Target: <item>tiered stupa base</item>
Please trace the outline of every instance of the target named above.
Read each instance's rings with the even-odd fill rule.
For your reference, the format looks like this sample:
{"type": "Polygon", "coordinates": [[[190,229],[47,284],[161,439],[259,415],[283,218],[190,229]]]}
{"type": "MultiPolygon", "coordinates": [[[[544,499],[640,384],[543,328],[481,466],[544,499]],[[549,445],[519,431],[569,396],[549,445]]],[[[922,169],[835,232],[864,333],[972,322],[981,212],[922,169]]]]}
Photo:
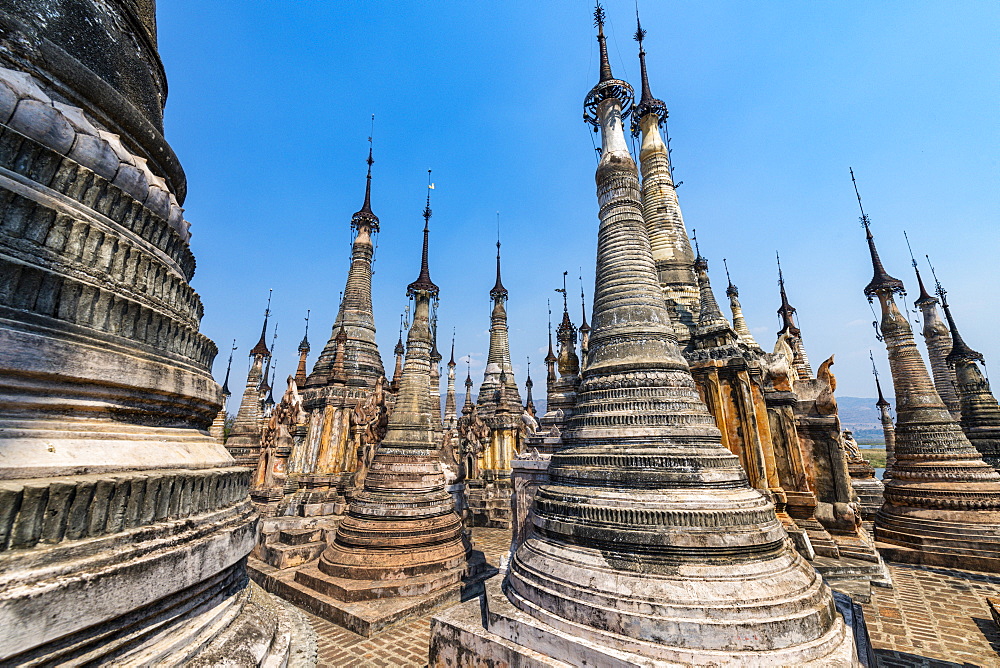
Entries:
{"type": "Polygon", "coordinates": [[[1000,512],[978,510],[954,511],[912,508],[886,504],[877,514],[875,520],[875,536],[877,549],[887,559],[897,562],[1000,573],[1000,512]]]}
{"type": "Polygon", "coordinates": [[[250,558],[251,575],[264,589],[313,613],[365,637],[369,637],[395,624],[423,615],[432,610],[457,603],[481,593],[483,581],[497,573],[487,562],[481,551],[472,551],[466,565],[437,573],[410,576],[396,580],[356,580],[332,576],[320,570],[318,560],[307,563],[299,568],[279,569],[261,561],[250,558]]]}
{"type": "Polygon", "coordinates": [[[559,624],[559,628],[542,621],[516,607],[507,599],[501,579],[487,580],[483,597],[454,606],[432,617],[429,668],[477,665],[487,656],[493,664],[530,668],[578,666],[598,666],[610,668],[657,667],[703,664],[723,666],[732,665],[859,666],[851,642],[844,642],[844,633],[852,633],[859,647],[867,647],[867,632],[858,606],[846,596],[835,593],[837,608],[846,623],[836,625],[829,636],[820,639],[811,646],[799,645],[785,655],[780,652],[751,653],[689,651],[647,643],[647,651],[660,657],[655,659],[627,650],[636,640],[607,633],[596,639],[591,626],[559,624]],[[815,661],[803,660],[802,655],[811,652],[824,657],[815,661]]]}

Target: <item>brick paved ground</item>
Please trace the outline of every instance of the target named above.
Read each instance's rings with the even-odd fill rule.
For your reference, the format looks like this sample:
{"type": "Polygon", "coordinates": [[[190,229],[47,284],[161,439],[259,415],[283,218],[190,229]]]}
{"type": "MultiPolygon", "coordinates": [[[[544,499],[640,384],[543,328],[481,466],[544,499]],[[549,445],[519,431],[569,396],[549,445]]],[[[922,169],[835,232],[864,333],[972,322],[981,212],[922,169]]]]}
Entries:
{"type": "MultiPolygon", "coordinates": [[[[1000,577],[967,571],[889,564],[895,585],[892,589],[874,588],[872,602],[864,605],[867,624],[880,666],[887,668],[970,666],[1000,667],[1000,631],[994,623],[985,603],[986,595],[1000,597],[1000,577]]],[[[391,628],[372,638],[365,638],[315,616],[308,615],[317,632],[320,665],[325,667],[426,666],[431,613],[391,628]]],[[[491,564],[496,565],[509,546],[510,531],[476,528],[473,532],[476,548],[484,552],[491,564]]]]}
{"type": "Polygon", "coordinates": [[[894,584],[893,589],[873,588],[872,602],[864,605],[867,625],[880,665],[893,668],[907,666],[1000,666],[1000,630],[994,622],[985,602],[985,596],[1000,597],[1000,576],[968,571],[897,564],[889,564],[894,584]]]}

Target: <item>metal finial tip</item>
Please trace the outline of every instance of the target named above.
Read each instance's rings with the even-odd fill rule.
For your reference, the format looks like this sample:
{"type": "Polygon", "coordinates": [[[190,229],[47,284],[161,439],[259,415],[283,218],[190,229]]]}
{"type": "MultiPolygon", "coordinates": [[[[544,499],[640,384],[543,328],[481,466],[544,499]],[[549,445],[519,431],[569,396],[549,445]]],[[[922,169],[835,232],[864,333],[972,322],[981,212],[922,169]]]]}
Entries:
{"type": "Polygon", "coordinates": [[[643,40],[647,33],[641,26],[637,10],[637,29],[633,36],[634,40],[639,42],[641,50],[643,40]]]}
{"type": "Polygon", "coordinates": [[[599,30],[603,30],[603,26],[606,18],[604,9],[603,8],[599,1],[595,3],[594,18],[594,24],[599,30]]]}

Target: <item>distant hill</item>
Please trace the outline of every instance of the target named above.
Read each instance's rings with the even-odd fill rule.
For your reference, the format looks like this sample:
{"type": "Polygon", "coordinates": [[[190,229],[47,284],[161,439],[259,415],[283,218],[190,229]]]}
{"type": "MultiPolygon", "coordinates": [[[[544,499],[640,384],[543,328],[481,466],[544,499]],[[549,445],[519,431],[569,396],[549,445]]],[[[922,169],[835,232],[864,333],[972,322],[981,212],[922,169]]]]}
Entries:
{"type": "MultiPolygon", "coordinates": [[[[856,440],[861,444],[870,443],[884,444],[884,439],[879,412],[876,406],[877,398],[863,398],[838,396],[837,401],[842,428],[851,430],[856,440]]],[[[892,398],[887,398],[894,412],[894,402],[892,398]]]]}

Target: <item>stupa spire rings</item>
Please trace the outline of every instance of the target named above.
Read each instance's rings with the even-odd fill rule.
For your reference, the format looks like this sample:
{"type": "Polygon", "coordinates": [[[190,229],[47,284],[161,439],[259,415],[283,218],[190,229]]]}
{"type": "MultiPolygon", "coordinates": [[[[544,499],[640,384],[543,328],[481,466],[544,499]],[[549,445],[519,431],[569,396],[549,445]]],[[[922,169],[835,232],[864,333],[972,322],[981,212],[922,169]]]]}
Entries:
{"type": "Polygon", "coordinates": [[[432,170],[428,169],[428,182],[425,208],[423,214],[425,223],[423,233],[423,241],[420,273],[416,281],[407,286],[407,295],[412,298],[419,292],[427,292],[430,297],[436,298],[439,293],[439,287],[430,279],[428,260],[429,221],[432,215],[432,211],[430,207],[430,191],[434,189],[434,184],[431,180],[432,170]]]}
{"type": "Polygon", "coordinates": [[[641,133],[641,120],[650,113],[655,116],[657,124],[662,126],[668,116],[668,110],[665,102],[652,96],[647,73],[646,54],[643,44],[646,32],[642,27],[637,8],[636,15],[637,29],[633,37],[639,46],[639,55],[641,75],[641,95],[639,104],[635,107],[631,122],[631,131],[633,136],[638,137],[641,133]]]}
{"type": "Polygon", "coordinates": [[[620,116],[623,120],[631,114],[634,97],[634,90],[627,82],[613,77],[608,57],[606,40],[603,29],[605,18],[605,11],[598,1],[595,6],[594,17],[595,26],[598,30],[597,38],[600,50],[600,81],[587,95],[584,102],[584,121],[593,125],[595,133],[599,130],[601,123],[598,113],[598,108],[602,101],[613,98],[618,100],[621,107],[620,116]]]}

